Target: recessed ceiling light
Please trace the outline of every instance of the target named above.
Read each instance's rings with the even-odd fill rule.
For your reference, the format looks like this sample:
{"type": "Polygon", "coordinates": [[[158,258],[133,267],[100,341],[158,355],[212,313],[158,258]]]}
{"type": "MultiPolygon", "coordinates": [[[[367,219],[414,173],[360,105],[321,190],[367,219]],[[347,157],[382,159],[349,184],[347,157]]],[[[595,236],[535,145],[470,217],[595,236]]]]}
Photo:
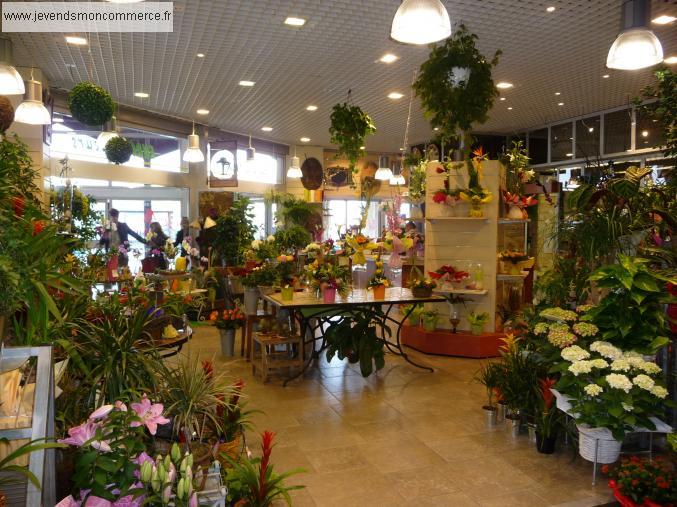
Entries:
{"type": "Polygon", "coordinates": [[[560,102],[556,105],[561,106],[565,105],[564,104],[563,102],[560,102]]]}
{"type": "Polygon", "coordinates": [[[267,132],[271,132],[273,129],[274,128],[267,126],[265,126],[261,128],[262,131],[267,132]]]}
{"type": "Polygon", "coordinates": [[[251,87],[255,85],[255,82],[247,80],[243,80],[239,81],[239,83],[240,86],[251,87]]]}
{"type": "Polygon", "coordinates": [[[672,65],[673,64],[677,63],[677,56],[671,56],[665,59],[664,58],[664,63],[672,65]]]}
{"type": "Polygon", "coordinates": [[[59,117],[54,117],[52,121],[54,122],[52,123],[63,123],[64,121],[64,119],[59,117]]]}
{"type": "Polygon", "coordinates": [[[139,98],[148,98],[149,96],[149,94],[145,92],[135,92],[134,95],[139,98]]]}
{"type": "Polygon", "coordinates": [[[196,57],[197,56],[199,58],[204,58],[205,56],[205,54],[203,53],[197,53],[196,57]]]}
{"type": "Polygon", "coordinates": [[[509,107],[506,109],[510,110],[513,110],[513,107],[509,107]]]}
{"type": "Polygon", "coordinates": [[[209,114],[210,111],[207,109],[201,109],[203,108],[195,110],[197,111],[195,112],[200,115],[205,115],[209,114]]]}
{"type": "Polygon", "coordinates": [[[287,17],[284,22],[284,24],[292,26],[299,27],[304,26],[306,22],[306,20],[302,18],[292,17],[287,17]]]}
{"type": "Polygon", "coordinates": [[[567,153],[566,156],[569,157],[573,157],[573,153],[567,153]]]}
{"type": "Polygon", "coordinates": [[[383,63],[392,63],[399,59],[399,57],[398,56],[391,53],[386,53],[381,57],[379,61],[383,63]]]}
{"type": "Polygon", "coordinates": [[[88,43],[87,39],[83,37],[75,36],[66,36],[65,39],[67,43],[75,45],[87,45],[88,43]]]}
{"type": "Polygon", "coordinates": [[[649,136],[649,132],[646,130],[645,130],[641,132],[642,137],[647,137],[649,136]]]}
{"type": "Polygon", "coordinates": [[[508,89],[513,87],[513,84],[508,82],[505,82],[501,81],[496,84],[496,87],[499,89],[508,89]]]}
{"type": "Polygon", "coordinates": [[[671,23],[677,19],[677,18],[672,16],[666,15],[662,15],[657,17],[652,20],[652,23],[656,24],[663,25],[671,23]]]}
{"type": "Polygon", "coordinates": [[[561,92],[555,92],[555,93],[556,96],[560,96],[561,94],[561,92]]]}
{"type": "Polygon", "coordinates": [[[318,108],[318,106],[312,105],[308,105],[306,108],[306,110],[311,111],[316,111],[318,108]]]}
{"type": "Polygon", "coordinates": [[[588,130],[590,133],[594,132],[594,127],[589,127],[588,130]]]}
{"type": "Polygon", "coordinates": [[[602,76],[604,79],[605,77],[605,79],[610,77],[610,75],[608,74],[606,74],[602,76]]]}
{"type": "Polygon", "coordinates": [[[388,94],[388,98],[395,100],[401,99],[404,95],[402,93],[396,92],[392,92],[388,94]]]}
{"type": "Polygon", "coordinates": [[[549,12],[554,12],[556,9],[556,7],[552,6],[550,6],[546,8],[546,11],[549,12]]]}
{"type": "Polygon", "coordinates": [[[301,136],[300,141],[305,143],[310,141],[311,139],[307,137],[302,137],[301,136]]]}
{"type": "Polygon", "coordinates": [[[360,149],[361,150],[365,150],[365,146],[361,146],[360,149]]]}
{"type": "Polygon", "coordinates": [[[433,131],[434,130],[435,131],[439,131],[439,127],[434,127],[433,131]]]}

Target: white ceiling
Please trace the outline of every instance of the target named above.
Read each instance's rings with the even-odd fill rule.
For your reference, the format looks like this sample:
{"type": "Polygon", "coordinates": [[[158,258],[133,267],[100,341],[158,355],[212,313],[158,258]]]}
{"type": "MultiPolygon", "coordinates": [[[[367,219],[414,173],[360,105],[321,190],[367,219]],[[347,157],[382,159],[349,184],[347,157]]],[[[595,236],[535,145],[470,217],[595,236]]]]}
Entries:
{"type": "MultiPolygon", "coordinates": [[[[91,33],[89,47],[67,45],[62,34],[13,34],[17,65],[35,65],[46,71],[52,85],[68,89],[91,73],[94,81],[108,89],[119,103],[203,122],[228,130],[291,144],[306,136],[313,144],[329,146],[329,117],[333,104],[344,100],[350,88],[355,102],[372,115],[379,132],[367,140],[367,150],[395,151],[402,143],[413,71],[427,58],[428,48],[397,44],[389,39],[390,24],[400,0],[175,0],[174,33],[91,33]],[[308,19],[304,28],[288,28],[282,21],[290,15],[308,19]],[[376,61],[388,51],[401,58],[390,66],[376,61]],[[397,102],[385,97],[390,91],[400,91],[406,96],[397,102]],[[239,87],[239,80],[256,81],[254,88],[239,87]],[[212,111],[206,118],[195,114],[199,107],[212,111]],[[139,91],[150,93],[150,98],[138,99],[133,94],[139,91]],[[314,113],[305,110],[310,103],[319,107],[314,113]],[[275,128],[271,133],[260,132],[263,125],[275,128]]],[[[506,101],[496,101],[488,122],[475,130],[506,133],[627,103],[651,78],[651,71],[606,71],[604,59],[620,25],[620,0],[446,0],[452,23],[462,22],[479,35],[479,48],[489,57],[498,48],[504,52],[493,78],[513,82],[514,88],[503,92],[506,101]],[[545,12],[548,5],[557,7],[554,13],[545,12]]],[[[432,134],[416,100],[412,115],[410,141],[424,141],[432,134]]],[[[677,54],[677,30],[674,24],[655,28],[667,56],[677,54]]],[[[653,0],[653,16],[665,13],[677,15],[675,1],[653,0]]]]}

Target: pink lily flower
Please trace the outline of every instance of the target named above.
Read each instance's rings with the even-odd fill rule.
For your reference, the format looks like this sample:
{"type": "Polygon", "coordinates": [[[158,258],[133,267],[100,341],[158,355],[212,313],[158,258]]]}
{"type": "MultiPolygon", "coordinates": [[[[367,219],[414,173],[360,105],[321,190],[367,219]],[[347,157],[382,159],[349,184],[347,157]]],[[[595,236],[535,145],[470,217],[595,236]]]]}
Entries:
{"type": "Polygon", "coordinates": [[[113,410],[114,406],[109,404],[110,405],[104,405],[100,407],[90,414],[89,419],[91,420],[95,420],[104,418],[113,410]]]}
{"type": "Polygon", "coordinates": [[[120,411],[125,412],[127,412],[127,406],[121,401],[119,400],[115,402],[115,408],[120,411]]]}
{"type": "Polygon", "coordinates": [[[131,407],[142,421],[135,421],[130,424],[131,427],[138,427],[142,425],[146,426],[151,434],[152,435],[156,434],[158,424],[166,424],[170,422],[170,420],[162,416],[163,405],[158,403],[154,404],[148,399],[146,394],[144,394],[140,402],[131,404],[131,407]]]}
{"type": "Polygon", "coordinates": [[[92,447],[103,452],[110,452],[112,449],[107,441],[92,441],[96,434],[96,430],[100,427],[100,424],[92,421],[87,421],[79,426],[73,427],[68,430],[69,437],[67,438],[58,440],[58,442],[79,447],[89,442],[92,447]]]}
{"type": "Polygon", "coordinates": [[[72,495],[69,495],[61,500],[55,507],[80,507],[80,502],[76,501],[72,495]]]}

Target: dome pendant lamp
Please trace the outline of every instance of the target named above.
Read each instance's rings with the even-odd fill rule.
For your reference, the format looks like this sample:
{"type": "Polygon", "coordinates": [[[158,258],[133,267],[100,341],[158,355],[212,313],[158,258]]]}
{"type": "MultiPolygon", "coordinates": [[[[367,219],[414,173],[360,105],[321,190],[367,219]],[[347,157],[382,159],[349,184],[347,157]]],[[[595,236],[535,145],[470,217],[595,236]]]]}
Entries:
{"type": "Polygon", "coordinates": [[[402,43],[418,45],[423,45],[443,40],[451,36],[451,24],[448,12],[440,0],[403,0],[394,17],[391,28],[391,38],[402,43]]]}
{"type": "Polygon", "coordinates": [[[23,95],[25,91],[24,81],[16,69],[12,65],[12,43],[10,39],[5,37],[0,37],[0,95],[23,95]]]}
{"type": "Polygon", "coordinates": [[[390,170],[389,157],[387,156],[379,156],[379,166],[374,176],[376,180],[388,181],[392,178],[393,174],[391,168],[390,170]]]}
{"type": "Polygon", "coordinates": [[[663,51],[660,41],[648,26],[651,15],[651,0],[623,0],[621,18],[621,31],[610,48],[607,58],[606,66],[611,69],[628,70],[636,70],[652,66],[663,61],[663,51]]]}
{"type": "Polygon", "coordinates": [[[291,159],[291,163],[286,175],[290,179],[297,179],[302,177],[302,172],[300,168],[300,162],[299,157],[296,156],[296,146],[294,149],[294,155],[291,159]]]}
{"type": "Polygon", "coordinates": [[[15,121],[22,123],[34,125],[47,125],[51,123],[51,117],[49,112],[42,102],[42,86],[41,82],[34,80],[31,71],[31,79],[26,81],[27,87],[27,91],[25,99],[17,108],[15,114],[15,121]]]}
{"type": "Polygon", "coordinates": [[[393,162],[393,167],[392,171],[393,175],[389,180],[389,186],[400,186],[406,183],[405,179],[401,171],[402,166],[400,161],[393,162]]]}
{"type": "Polygon", "coordinates": [[[200,148],[200,140],[199,136],[195,132],[195,126],[193,122],[192,134],[188,136],[188,147],[184,153],[183,157],[183,161],[191,163],[198,163],[204,161],[204,155],[200,148]]]}

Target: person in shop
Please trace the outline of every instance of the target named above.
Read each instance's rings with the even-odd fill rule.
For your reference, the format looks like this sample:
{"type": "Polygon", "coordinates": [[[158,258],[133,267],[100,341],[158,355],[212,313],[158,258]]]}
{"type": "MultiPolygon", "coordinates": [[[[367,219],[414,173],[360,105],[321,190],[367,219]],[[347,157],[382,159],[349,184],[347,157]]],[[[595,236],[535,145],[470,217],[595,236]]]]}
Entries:
{"type": "Polygon", "coordinates": [[[119,249],[118,260],[118,266],[123,267],[128,266],[128,258],[127,251],[129,248],[129,236],[132,236],[140,242],[145,244],[146,240],[134,231],[124,222],[119,222],[119,212],[116,208],[111,208],[108,213],[110,221],[109,226],[104,232],[100,240],[100,245],[104,246],[107,251],[113,248],[119,249]]]}
{"type": "Polygon", "coordinates": [[[160,269],[167,269],[167,262],[163,252],[168,239],[168,237],[164,232],[159,222],[152,222],[150,225],[147,244],[151,249],[151,255],[157,260],[157,264],[160,269]]]}
{"type": "Polygon", "coordinates": [[[183,241],[188,238],[188,243],[192,244],[192,239],[190,233],[190,223],[189,218],[184,216],[181,221],[181,228],[176,234],[174,245],[176,247],[181,247],[180,252],[180,256],[185,257],[189,256],[189,252],[187,252],[183,246],[183,241]]]}

